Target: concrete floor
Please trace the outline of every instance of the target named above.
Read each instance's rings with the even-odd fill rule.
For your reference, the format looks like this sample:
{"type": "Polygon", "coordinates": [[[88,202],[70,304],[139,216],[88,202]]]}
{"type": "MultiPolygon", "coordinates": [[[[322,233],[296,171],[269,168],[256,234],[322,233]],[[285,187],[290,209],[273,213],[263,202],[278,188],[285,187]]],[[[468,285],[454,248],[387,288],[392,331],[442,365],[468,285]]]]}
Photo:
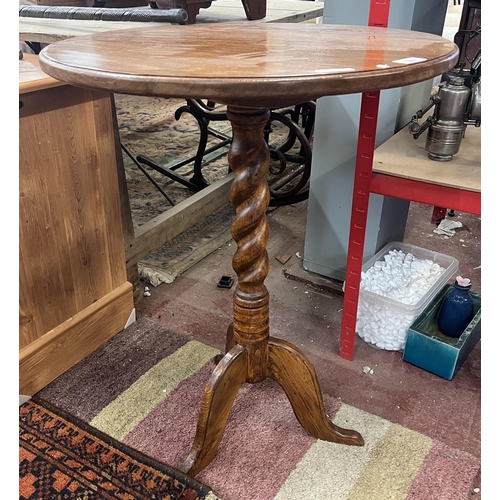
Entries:
{"type": "MultiPolygon", "coordinates": [[[[422,433],[477,456],[481,454],[481,340],[475,347],[451,382],[403,361],[401,353],[375,349],[357,337],[353,361],[339,358],[338,352],[343,300],[338,283],[304,271],[299,256],[303,251],[307,205],[306,201],[292,206],[279,207],[269,214],[271,234],[268,246],[270,268],[266,283],[270,296],[270,335],[288,340],[303,350],[315,367],[323,393],[337,397],[349,404],[422,433]],[[283,266],[275,257],[284,254],[293,255],[283,266]],[[373,369],[373,374],[365,374],[363,370],[367,365],[373,369]]],[[[221,276],[228,275],[237,278],[231,266],[231,260],[236,247],[232,240],[208,256],[171,283],[150,288],[151,296],[139,295],[136,306],[138,316],[144,316],[171,330],[178,331],[223,350],[226,329],[231,320],[233,291],[216,287],[221,276]]],[[[412,203],[404,241],[456,257],[460,264],[459,273],[472,279],[474,290],[480,293],[481,275],[480,217],[463,213],[455,214],[468,229],[448,238],[432,233],[436,225],[431,223],[432,207],[412,203]]]]}

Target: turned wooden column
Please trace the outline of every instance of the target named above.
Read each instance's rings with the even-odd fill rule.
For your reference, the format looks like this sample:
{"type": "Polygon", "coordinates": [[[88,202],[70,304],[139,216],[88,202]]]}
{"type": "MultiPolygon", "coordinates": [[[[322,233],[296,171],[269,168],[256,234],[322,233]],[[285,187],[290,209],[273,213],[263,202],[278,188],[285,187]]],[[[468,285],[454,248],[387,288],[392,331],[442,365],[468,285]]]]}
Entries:
{"type": "Polygon", "coordinates": [[[229,196],[236,213],[231,228],[231,234],[237,245],[237,249],[232,262],[233,268],[237,275],[238,282],[233,299],[233,332],[234,342],[245,347],[248,353],[247,382],[260,382],[267,377],[267,368],[269,329],[269,294],[264,282],[269,270],[269,263],[266,247],[269,236],[269,226],[266,214],[270,197],[267,179],[270,155],[263,133],[266,124],[270,116],[269,109],[251,110],[229,106],[227,114],[233,128],[233,139],[228,158],[229,164],[235,176],[229,196]]]}

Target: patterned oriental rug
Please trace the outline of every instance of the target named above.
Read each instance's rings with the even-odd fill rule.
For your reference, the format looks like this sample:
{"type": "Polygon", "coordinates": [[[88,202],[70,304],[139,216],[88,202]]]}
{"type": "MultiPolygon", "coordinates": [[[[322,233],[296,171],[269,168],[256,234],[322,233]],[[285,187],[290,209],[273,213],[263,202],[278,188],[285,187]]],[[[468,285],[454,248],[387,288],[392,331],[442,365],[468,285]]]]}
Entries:
{"type": "MultiPolygon", "coordinates": [[[[121,143],[135,159],[138,155],[148,156],[160,165],[171,167],[184,160],[195,156],[198,147],[200,135],[197,121],[191,114],[184,112],[176,119],[176,111],[187,104],[185,100],[115,94],[117,117],[121,143]]],[[[230,227],[235,212],[229,203],[152,253],[144,257],[138,264],[140,277],[155,286],[163,282],[171,282],[180,274],[225,243],[231,240],[230,227]]],[[[172,208],[171,204],[137,166],[126,152],[122,151],[133,222],[135,229],[172,208]]],[[[230,172],[226,156],[230,146],[226,145],[206,155],[202,167],[202,174],[210,185],[230,172]]],[[[144,166],[151,177],[165,192],[175,205],[193,195],[194,191],[147,166],[144,166]]],[[[275,120],[269,140],[271,146],[280,144],[287,136],[288,129],[275,120]]],[[[231,127],[229,121],[211,121],[209,127],[219,133],[231,137],[231,127]]],[[[190,179],[193,172],[194,160],[174,171],[190,179]]],[[[220,144],[220,140],[209,134],[207,148],[220,144]]],[[[281,179],[281,175],[269,174],[270,184],[281,179]]],[[[298,141],[289,153],[297,153],[301,147],[298,141]]],[[[225,111],[224,106],[218,106],[216,111],[225,111]]],[[[280,166],[276,165],[272,171],[277,172],[280,166]]],[[[271,167],[277,162],[271,161],[271,167]]]]}
{"type": "MultiPolygon", "coordinates": [[[[222,500],[464,500],[470,499],[474,479],[480,468],[480,459],[422,434],[348,405],[328,395],[324,396],[326,412],[338,426],[357,429],[365,439],[365,447],[353,447],[312,439],[300,426],[282,389],[272,379],[259,384],[245,384],[237,395],[216,457],[196,478],[211,489],[222,500]]],[[[214,357],[220,353],[217,349],[167,330],[145,318],[141,319],[115,336],[36,395],[135,450],[176,469],[183,463],[192,446],[203,389],[214,367],[214,357]]]]}
{"type": "Polygon", "coordinates": [[[20,407],[19,428],[19,500],[69,499],[148,500],[218,500],[209,488],[179,471],[158,462],[128,447],[47,403],[33,399],[20,407]]]}

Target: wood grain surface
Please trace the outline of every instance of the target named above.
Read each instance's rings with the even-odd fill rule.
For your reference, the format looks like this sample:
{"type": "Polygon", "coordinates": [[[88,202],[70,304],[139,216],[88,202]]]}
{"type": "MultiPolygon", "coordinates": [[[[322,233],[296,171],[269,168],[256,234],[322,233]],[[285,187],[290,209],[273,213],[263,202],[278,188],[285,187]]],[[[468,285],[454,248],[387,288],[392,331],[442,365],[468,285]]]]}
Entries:
{"type": "Polygon", "coordinates": [[[124,250],[117,181],[114,144],[109,135],[112,128],[109,95],[99,92],[62,86],[22,95],[23,106],[20,110],[20,161],[19,184],[20,195],[19,212],[20,223],[19,236],[21,269],[20,284],[20,347],[27,345],[126,282],[124,250]]]}
{"type": "Polygon", "coordinates": [[[108,93],[64,85],[38,70],[35,56],[26,55],[26,60],[20,61],[19,100],[19,360],[20,394],[32,395],[123,328],[127,323],[134,309],[132,286],[127,280],[117,175],[117,161],[113,117],[112,96],[108,93]],[[28,65],[28,70],[21,75],[21,62],[28,65]]]}
{"type": "Polygon", "coordinates": [[[438,162],[430,160],[425,149],[427,133],[422,134],[416,141],[410,133],[406,126],[376,149],[374,156],[373,172],[444,186],[476,192],[481,192],[481,129],[469,125],[461,142],[459,151],[450,162],[438,162]]]}
{"type": "Polygon", "coordinates": [[[221,103],[259,107],[283,106],[311,100],[322,96],[355,93],[402,86],[430,79],[453,67],[458,57],[458,47],[452,42],[436,35],[406,30],[341,25],[268,23],[254,24],[241,22],[208,26],[204,25],[152,27],[127,30],[127,38],[116,32],[101,33],[62,41],[44,48],[40,56],[41,68],[51,76],[75,85],[122,93],[185,98],[207,98],[221,103]]]}

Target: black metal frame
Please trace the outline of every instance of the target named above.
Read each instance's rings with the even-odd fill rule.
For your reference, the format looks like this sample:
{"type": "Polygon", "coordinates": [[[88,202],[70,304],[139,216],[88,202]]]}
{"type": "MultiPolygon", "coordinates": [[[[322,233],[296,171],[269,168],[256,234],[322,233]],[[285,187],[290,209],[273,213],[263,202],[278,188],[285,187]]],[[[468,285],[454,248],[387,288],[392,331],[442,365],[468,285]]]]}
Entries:
{"type": "MultiPolygon", "coordinates": [[[[272,162],[270,166],[270,174],[277,177],[276,181],[270,182],[271,206],[285,205],[308,199],[308,184],[310,176],[312,159],[311,140],[314,124],[316,105],[313,101],[287,108],[271,110],[270,118],[264,132],[266,142],[269,144],[273,131],[273,122],[279,122],[289,128],[289,132],[284,142],[274,147],[269,146],[271,159],[278,162],[278,168],[272,162]],[[289,154],[298,139],[300,143],[300,150],[298,154],[289,154]],[[298,164],[299,168],[293,169],[287,173],[289,163],[298,164]]],[[[216,110],[216,104],[212,102],[194,99],[187,99],[186,104],[175,111],[175,117],[177,121],[184,113],[188,113],[196,119],[200,132],[200,137],[196,154],[190,157],[168,166],[161,165],[152,158],[141,154],[137,156],[136,162],[145,165],[196,192],[200,191],[209,185],[202,173],[203,160],[206,155],[230,144],[233,138],[219,132],[210,127],[210,122],[223,121],[227,120],[226,112],[216,110]],[[193,174],[190,179],[176,172],[179,168],[194,161],[193,174]],[[215,137],[221,141],[213,146],[207,148],[209,134],[215,137]]]]}

